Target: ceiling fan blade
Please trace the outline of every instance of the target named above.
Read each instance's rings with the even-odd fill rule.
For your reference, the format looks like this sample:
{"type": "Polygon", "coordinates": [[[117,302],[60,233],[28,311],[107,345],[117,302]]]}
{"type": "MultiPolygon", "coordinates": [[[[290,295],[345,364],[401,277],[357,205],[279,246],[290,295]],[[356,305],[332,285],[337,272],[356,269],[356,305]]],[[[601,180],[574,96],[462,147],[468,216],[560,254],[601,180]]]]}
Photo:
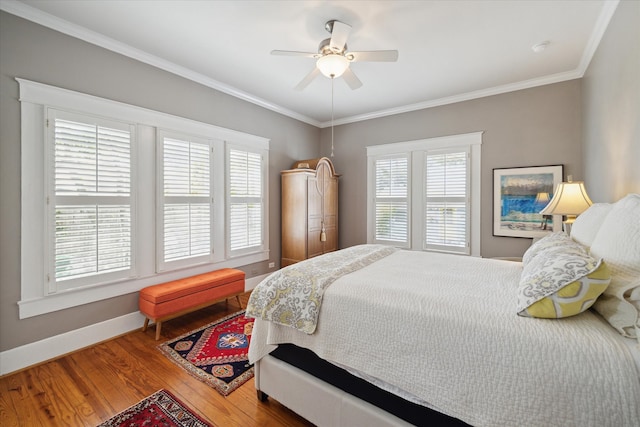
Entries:
{"type": "Polygon", "coordinates": [[[356,75],[352,72],[350,68],[347,68],[343,74],[342,75],[345,81],[352,90],[359,89],[362,85],[362,83],[356,75]]]}
{"type": "Polygon", "coordinates": [[[272,55],[289,56],[299,56],[312,58],[316,58],[320,56],[320,54],[316,53],[306,52],[292,51],[276,50],[272,50],[271,53],[272,55]]]}
{"type": "Polygon", "coordinates": [[[351,26],[338,21],[334,21],[331,33],[330,45],[330,49],[334,52],[341,52],[343,51],[348,37],[351,30],[351,26]]]}
{"type": "Polygon", "coordinates": [[[314,66],[313,70],[302,79],[295,88],[296,91],[301,91],[309,85],[321,71],[318,68],[314,66]]]}
{"type": "Polygon", "coordinates": [[[393,62],[397,61],[398,57],[398,50],[379,50],[377,51],[371,51],[349,52],[347,55],[347,57],[353,56],[352,62],[356,62],[358,61],[362,62],[366,61],[377,62],[393,62]]]}

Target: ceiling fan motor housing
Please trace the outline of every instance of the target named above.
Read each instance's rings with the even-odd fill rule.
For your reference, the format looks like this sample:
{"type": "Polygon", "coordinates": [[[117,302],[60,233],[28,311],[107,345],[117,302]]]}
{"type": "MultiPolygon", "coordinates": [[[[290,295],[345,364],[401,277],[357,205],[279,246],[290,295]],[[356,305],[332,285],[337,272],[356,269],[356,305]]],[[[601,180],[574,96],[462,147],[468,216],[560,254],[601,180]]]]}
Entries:
{"type": "Polygon", "coordinates": [[[330,33],[334,32],[333,31],[333,28],[334,24],[337,20],[330,20],[325,23],[325,30],[330,33]]]}
{"type": "Polygon", "coordinates": [[[341,50],[335,49],[331,49],[330,45],[331,39],[332,38],[327,38],[320,42],[319,46],[318,47],[318,52],[323,55],[334,54],[344,55],[344,54],[347,50],[347,46],[346,42],[344,46],[341,50]]]}

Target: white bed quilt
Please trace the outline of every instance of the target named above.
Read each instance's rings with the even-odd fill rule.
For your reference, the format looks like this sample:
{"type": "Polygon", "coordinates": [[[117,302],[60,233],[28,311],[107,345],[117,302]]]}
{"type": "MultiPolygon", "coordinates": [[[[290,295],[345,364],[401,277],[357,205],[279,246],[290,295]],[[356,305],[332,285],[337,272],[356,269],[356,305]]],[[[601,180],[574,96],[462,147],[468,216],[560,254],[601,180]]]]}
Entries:
{"type": "Polygon", "coordinates": [[[567,319],[551,320],[519,317],[515,312],[517,283],[521,272],[521,263],[423,252],[399,251],[337,280],[325,292],[316,332],[310,336],[297,330],[257,319],[254,326],[249,356],[253,364],[280,343],[292,343],[312,350],[322,358],[357,371],[405,391],[437,410],[477,426],[640,426],[640,381],[638,369],[625,339],[590,311],[567,319]]]}

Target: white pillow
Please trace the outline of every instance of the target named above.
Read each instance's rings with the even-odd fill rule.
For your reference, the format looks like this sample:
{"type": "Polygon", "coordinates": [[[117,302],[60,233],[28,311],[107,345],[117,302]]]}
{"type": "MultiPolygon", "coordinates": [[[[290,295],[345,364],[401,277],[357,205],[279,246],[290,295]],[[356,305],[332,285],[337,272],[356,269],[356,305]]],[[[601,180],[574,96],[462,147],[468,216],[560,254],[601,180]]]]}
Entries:
{"type": "Polygon", "coordinates": [[[637,301],[640,285],[640,194],[630,194],[614,204],[602,224],[591,246],[591,253],[594,257],[603,258],[611,270],[611,281],[610,285],[594,305],[595,309],[615,328],[623,335],[632,338],[640,338],[637,334],[640,314],[640,305],[637,301]]]}
{"type": "Polygon", "coordinates": [[[604,203],[596,203],[591,206],[584,212],[577,217],[571,228],[571,238],[581,244],[587,247],[591,246],[602,224],[612,208],[614,204],[604,203]]]}

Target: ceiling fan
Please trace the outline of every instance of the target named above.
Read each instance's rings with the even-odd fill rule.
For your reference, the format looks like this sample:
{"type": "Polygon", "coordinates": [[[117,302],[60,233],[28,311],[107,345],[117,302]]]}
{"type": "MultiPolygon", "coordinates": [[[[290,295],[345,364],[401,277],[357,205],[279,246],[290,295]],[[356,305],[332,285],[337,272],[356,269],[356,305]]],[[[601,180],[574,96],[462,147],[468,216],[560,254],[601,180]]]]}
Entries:
{"type": "Polygon", "coordinates": [[[336,20],[330,20],[325,24],[325,28],[332,36],[322,41],[319,45],[317,53],[277,50],[272,50],[271,55],[299,56],[317,59],[316,66],[294,89],[303,90],[320,73],[331,79],[342,76],[350,88],[354,90],[362,86],[362,82],[358,78],[349,68],[350,62],[363,62],[367,61],[386,62],[395,62],[398,58],[398,50],[358,51],[348,51],[346,42],[351,30],[351,26],[336,20]]]}

